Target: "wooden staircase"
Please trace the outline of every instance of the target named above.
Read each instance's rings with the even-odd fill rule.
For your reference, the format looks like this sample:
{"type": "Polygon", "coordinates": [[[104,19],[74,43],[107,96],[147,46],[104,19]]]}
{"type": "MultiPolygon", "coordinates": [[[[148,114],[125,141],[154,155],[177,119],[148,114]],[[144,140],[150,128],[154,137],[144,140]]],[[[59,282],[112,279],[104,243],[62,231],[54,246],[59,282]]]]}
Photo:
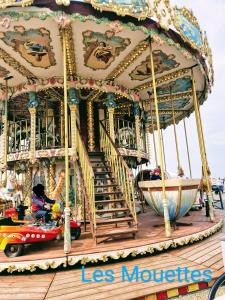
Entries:
{"type": "Polygon", "coordinates": [[[128,235],[132,235],[134,238],[137,231],[137,225],[128,205],[120,186],[119,186],[108,161],[107,161],[103,152],[93,152],[89,154],[90,162],[92,166],[94,173],[95,202],[95,208],[96,222],[95,235],[96,243],[99,238],[110,239],[128,235]]]}

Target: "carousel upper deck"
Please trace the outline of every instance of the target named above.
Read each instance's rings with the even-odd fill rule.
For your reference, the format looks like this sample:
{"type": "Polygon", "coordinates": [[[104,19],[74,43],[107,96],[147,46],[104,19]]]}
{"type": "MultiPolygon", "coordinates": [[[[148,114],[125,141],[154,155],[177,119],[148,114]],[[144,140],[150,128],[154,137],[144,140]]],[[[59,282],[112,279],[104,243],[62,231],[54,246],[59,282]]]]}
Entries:
{"type": "MultiPolygon", "coordinates": [[[[136,202],[138,197],[135,189],[132,169],[150,161],[150,137],[152,133],[155,155],[157,154],[154,133],[157,129],[159,140],[160,164],[163,177],[164,171],[162,136],[161,130],[172,124],[175,128],[177,123],[195,111],[202,163],[209,193],[208,166],[204,142],[199,106],[205,101],[213,83],[213,71],[211,50],[205,34],[201,30],[197,20],[191,11],[185,8],[174,7],[167,1],[130,1],[129,4],[119,1],[63,1],[23,0],[19,1],[0,1],[0,169],[0,179],[3,190],[1,195],[4,201],[11,198],[8,182],[13,181],[21,190],[25,203],[31,207],[32,187],[41,182],[46,188],[48,196],[65,202],[67,226],[69,222],[69,210],[77,216],[79,210],[84,226],[88,221],[90,231],[95,240],[105,238],[111,239],[127,235],[135,237],[138,228],[136,202]]],[[[167,236],[171,236],[170,222],[165,191],[165,178],[162,178],[163,194],[159,201],[163,208],[167,236]]],[[[69,250],[69,234],[67,234],[66,246],[69,250]]],[[[177,147],[178,169],[181,170],[177,147]]],[[[210,204],[211,219],[213,220],[212,205],[210,204]]],[[[69,232],[69,225],[64,231],[69,232]]]]}

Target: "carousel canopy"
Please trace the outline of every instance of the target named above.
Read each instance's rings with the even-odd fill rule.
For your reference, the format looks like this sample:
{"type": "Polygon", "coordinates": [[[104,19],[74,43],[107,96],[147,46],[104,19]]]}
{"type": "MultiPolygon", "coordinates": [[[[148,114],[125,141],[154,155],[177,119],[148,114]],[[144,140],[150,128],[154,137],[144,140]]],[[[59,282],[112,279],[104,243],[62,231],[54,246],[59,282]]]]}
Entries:
{"type": "Polygon", "coordinates": [[[200,104],[204,101],[213,83],[213,76],[212,57],[205,33],[201,31],[197,20],[189,9],[170,6],[169,0],[98,0],[76,1],[63,0],[33,1],[28,0],[14,1],[1,0],[0,5],[0,96],[3,101],[6,96],[6,82],[9,87],[9,99],[26,99],[26,94],[30,91],[39,91],[48,90],[49,98],[62,97],[63,75],[62,27],[66,30],[69,87],[74,87],[80,90],[80,95],[83,99],[104,102],[106,93],[110,92],[115,93],[118,102],[117,113],[126,114],[132,101],[139,101],[143,109],[149,112],[151,104],[154,113],[149,44],[151,39],[153,51],[160,114],[162,127],[167,127],[172,121],[171,103],[173,99],[176,121],[190,115],[193,109],[191,70],[193,68],[200,104]]]}

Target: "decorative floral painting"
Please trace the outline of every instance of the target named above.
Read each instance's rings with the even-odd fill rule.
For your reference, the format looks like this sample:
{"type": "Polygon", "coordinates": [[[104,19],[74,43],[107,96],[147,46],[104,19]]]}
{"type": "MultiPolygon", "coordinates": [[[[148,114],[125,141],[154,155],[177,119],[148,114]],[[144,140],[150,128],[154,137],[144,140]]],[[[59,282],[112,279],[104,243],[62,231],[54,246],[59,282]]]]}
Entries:
{"type": "Polygon", "coordinates": [[[9,31],[0,33],[0,37],[6,44],[10,46],[24,58],[28,62],[35,67],[48,68],[56,64],[55,58],[52,49],[51,43],[50,32],[44,28],[36,29],[31,29],[27,30],[22,26],[15,26],[13,31],[9,31]]]}
{"type": "Polygon", "coordinates": [[[94,70],[107,69],[119,54],[126,49],[126,47],[130,45],[130,39],[123,38],[115,35],[114,31],[106,31],[105,34],[88,30],[83,32],[84,54],[84,62],[86,66],[94,70]]]}
{"type": "Polygon", "coordinates": [[[201,31],[198,25],[191,21],[191,19],[195,19],[187,9],[186,10],[186,15],[184,15],[181,9],[176,8],[175,13],[176,13],[175,24],[177,28],[182,35],[187,41],[191,41],[197,48],[201,48],[203,45],[203,41],[201,31]],[[190,17],[189,18],[186,16],[190,15],[190,17]]]}
{"type": "MultiPolygon", "coordinates": [[[[175,59],[175,55],[172,54],[168,55],[162,51],[160,50],[156,50],[153,52],[153,56],[155,68],[155,72],[156,74],[160,74],[164,72],[169,71],[175,68],[179,67],[180,63],[178,63],[175,59]]],[[[151,75],[150,56],[148,56],[145,61],[144,61],[139,65],[129,74],[132,80],[137,80],[141,81],[144,80],[149,79],[151,75]]]]}

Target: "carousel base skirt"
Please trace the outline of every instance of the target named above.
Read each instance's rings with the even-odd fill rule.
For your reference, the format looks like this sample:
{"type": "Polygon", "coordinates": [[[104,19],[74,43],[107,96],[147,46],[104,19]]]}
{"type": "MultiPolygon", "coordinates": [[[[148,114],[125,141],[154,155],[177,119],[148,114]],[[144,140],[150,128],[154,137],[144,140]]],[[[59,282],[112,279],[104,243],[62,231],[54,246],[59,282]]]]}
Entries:
{"type": "Polygon", "coordinates": [[[179,219],[183,223],[192,223],[192,226],[188,226],[176,227],[170,238],[165,237],[165,231],[163,226],[154,227],[162,223],[162,218],[156,215],[154,211],[148,209],[146,212],[138,216],[138,232],[135,239],[129,237],[104,241],[96,245],[91,236],[90,232],[82,232],[80,239],[72,242],[72,248],[70,253],[66,255],[63,250],[63,241],[53,241],[46,243],[35,244],[26,246],[23,256],[12,258],[6,257],[3,252],[0,252],[0,272],[8,272],[8,273],[29,271],[33,272],[39,269],[44,270],[50,269],[65,268],[73,266],[77,264],[98,263],[106,262],[115,260],[116,261],[132,257],[155,254],[170,249],[188,245],[202,240],[210,236],[222,228],[223,224],[223,211],[215,211],[215,222],[210,222],[206,216],[204,210],[190,212],[190,216],[179,219]]]}

